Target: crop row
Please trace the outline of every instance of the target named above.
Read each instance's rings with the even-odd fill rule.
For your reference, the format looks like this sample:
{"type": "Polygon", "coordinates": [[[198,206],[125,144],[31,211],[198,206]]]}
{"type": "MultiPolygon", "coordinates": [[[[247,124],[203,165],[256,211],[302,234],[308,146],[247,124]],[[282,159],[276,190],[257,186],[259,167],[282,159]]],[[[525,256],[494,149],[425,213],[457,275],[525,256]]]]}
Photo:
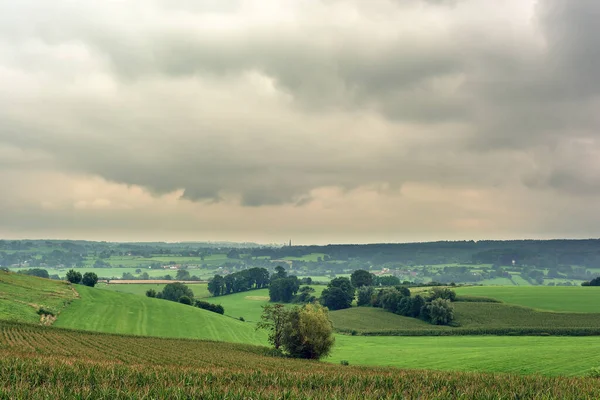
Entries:
{"type": "Polygon", "coordinates": [[[532,399],[587,399],[600,398],[600,387],[594,378],[566,378],[421,371],[406,371],[389,368],[374,368],[343,366],[320,362],[293,360],[269,356],[267,348],[223,343],[99,334],[0,322],[0,398],[21,399],[79,398],[144,399],[164,398],[177,399],[322,399],[326,398],[341,399],[498,399],[509,398],[532,399]]]}

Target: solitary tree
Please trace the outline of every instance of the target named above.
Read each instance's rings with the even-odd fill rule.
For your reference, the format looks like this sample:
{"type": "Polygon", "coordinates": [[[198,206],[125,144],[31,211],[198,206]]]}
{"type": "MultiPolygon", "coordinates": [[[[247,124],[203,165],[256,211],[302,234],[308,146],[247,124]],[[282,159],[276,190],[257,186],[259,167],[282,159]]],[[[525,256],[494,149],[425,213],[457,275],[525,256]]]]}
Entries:
{"type": "Polygon", "coordinates": [[[88,272],[84,274],[82,278],[81,283],[86,286],[93,287],[97,284],[98,280],[98,276],[94,273],[92,272],[88,272]]]}
{"type": "Polygon", "coordinates": [[[427,309],[427,315],[431,323],[437,325],[447,325],[454,320],[454,311],[451,302],[442,298],[438,298],[429,303],[425,306],[427,309]]]}
{"type": "Polygon", "coordinates": [[[81,282],[82,278],[82,274],[72,269],[68,271],[66,275],[67,281],[69,281],[71,283],[77,284],[81,282]]]}
{"type": "Polygon", "coordinates": [[[317,304],[308,304],[300,308],[295,308],[287,313],[287,322],[283,328],[282,344],[287,353],[293,357],[311,359],[319,359],[328,355],[334,345],[333,328],[326,309],[317,304]]]}
{"type": "Polygon", "coordinates": [[[277,349],[281,348],[284,327],[287,321],[289,311],[285,309],[285,306],[281,304],[270,304],[262,307],[263,311],[261,318],[256,327],[256,329],[264,329],[269,332],[268,341],[277,349]]]}

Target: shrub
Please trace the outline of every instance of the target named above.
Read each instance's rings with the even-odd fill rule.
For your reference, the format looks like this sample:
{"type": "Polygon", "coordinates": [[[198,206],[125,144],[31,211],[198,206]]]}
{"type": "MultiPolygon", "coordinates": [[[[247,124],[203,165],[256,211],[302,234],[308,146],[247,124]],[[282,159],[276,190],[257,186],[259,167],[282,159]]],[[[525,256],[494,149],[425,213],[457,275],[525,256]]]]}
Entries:
{"type": "Polygon", "coordinates": [[[345,360],[341,360],[340,363],[341,365],[348,366],[350,364],[349,361],[345,360]]]}
{"type": "Polygon", "coordinates": [[[427,318],[432,324],[439,325],[448,325],[453,321],[454,317],[454,310],[449,300],[446,300],[441,298],[437,298],[425,306],[424,307],[427,318]]]}
{"type": "Polygon", "coordinates": [[[155,298],[157,294],[155,290],[153,289],[148,289],[146,292],[146,296],[148,297],[155,298]]]}
{"type": "Polygon", "coordinates": [[[44,306],[40,306],[37,311],[37,314],[40,315],[46,315],[55,316],[56,314],[53,310],[44,306]]]}
{"type": "Polygon", "coordinates": [[[594,378],[600,378],[600,367],[593,367],[588,371],[587,376],[594,378]]]}
{"type": "Polygon", "coordinates": [[[93,287],[97,284],[98,280],[98,276],[94,273],[92,272],[88,272],[84,274],[82,278],[81,283],[86,286],[93,287]]]}
{"type": "Polygon", "coordinates": [[[184,296],[186,295],[179,297],[179,303],[187,305],[192,305],[192,299],[188,296],[184,296]]]}
{"type": "Polygon", "coordinates": [[[245,322],[245,321],[244,317],[239,317],[239,320],[243,322],[245,322]]]}

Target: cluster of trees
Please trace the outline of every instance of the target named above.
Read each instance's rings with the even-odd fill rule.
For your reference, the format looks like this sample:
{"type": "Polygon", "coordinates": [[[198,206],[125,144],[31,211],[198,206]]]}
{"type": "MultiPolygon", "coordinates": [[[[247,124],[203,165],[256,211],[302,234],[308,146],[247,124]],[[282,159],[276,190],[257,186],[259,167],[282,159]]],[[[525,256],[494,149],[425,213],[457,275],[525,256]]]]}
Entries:
{"type": "Polygon", "coordinates": [[[456,300],[456,293],[449,288],[434,287],[426,299],[420,295],[412,296],[409,289],[405,287],[401,287],[389,288],[376,291],[373,287],[363,287],[358,290],[358,306],[369,306],[380,307],[390,312],[401,315],[414,318],[419,318],[435,325],[448,325],[452,323],[454,319],[454,310],[451,303],[456,300]]]}
{"type": "Polygon", "coordinates": [[[98,280],[98,276],[92,272],[88,272],[82,275],[81,273],[72,269],[67,272],[66,277],[67,281],[74,284],[82,284],[86,286],[93,287],[97,284],[98,280]]]}
{"type": "Polygon", "coordinates": [[[194,292],[186,285],[179,282],[166,284],[161,292],[158,292],[153,289],[146,290],[146,296],[148,297],[162,299],[181,303],[186,305],[190,305],[220,314],[224,314],[224,308],[220,305],[210,303],[200,300],[194,300],[194,292]]]}
{"type": "Polygon", "coordinates": [[[269,288],[269,296],[271,302],[279,302],[288,303],[292,302],[300,287],[300,280],[295,276],[289,276],[283,267],[277,266],[271,278],[269,288]]]}
{"type": "MultiPolygon", "coordinates": [[[[29,269],[18,272],[21,274],[43,278],[48,279],[55,278],[51,277],[46,269],[35,268],[31,268],[33,269],[29,269]]],[[[58,277],[57,274],[55,277],[58,277]]]]}
{"type": "Polygon", "coordinates": [[[582,286],[600,286],[600,277],[597,277],[593,279],[589,281],[587,281],[582,283],[582,286]]]}
{"type": "Polygon", "coordinates": [[[355,295],[355,288],[349,279],[344,277],[336,278],[330,281],[326,289],[324,289],[321,295],[321,303],[330,310],[337,310],[350,308],[355,295]]]}
{"type": "Polygon", "coordinates": [[[288,355],[295,358],[316,359],[321,359],[329,354],[334,344],[333,329],[332,324],[329,319],[327,309],[315,303],[289,309],[281,304],[264,305],[261,320],[257,325],[257,329],[266,329],[269,333],[269,341],[278,352],[282,350],[288,355]]]}
{"type": "Polygon", "coordinates": [[[245,270],[228,275],[224,277],[220,275],[216,275],[208,282],[208,291],[214,296],[218,296],[247,291],[253,289],[258,289],[266,287],[269,285],[269,273],[267,269],[263,268],[252,268],[245,270]]]}

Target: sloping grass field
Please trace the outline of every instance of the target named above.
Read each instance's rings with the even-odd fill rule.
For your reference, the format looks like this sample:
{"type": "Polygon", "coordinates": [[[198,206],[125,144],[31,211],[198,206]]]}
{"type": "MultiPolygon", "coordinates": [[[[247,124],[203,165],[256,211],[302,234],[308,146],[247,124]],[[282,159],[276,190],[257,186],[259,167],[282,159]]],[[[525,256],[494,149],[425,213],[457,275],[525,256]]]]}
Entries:
{"type": "MultiPolygon", "coordinates": [[[[0,397],[12,399],[56,399],[60,398],[113,399],[163,398],[178,399],[343,399],[589,399],[600,398],[600,387],[595,378],[577,378],[475,373],[415,371],[386,368],[369,368],[269,357],[265,348],[224,343],[109,335],[0,322],[0,397]]],[[[434,353],[435,348],[420,347],[425,352],[418,356],[421,365],[438,368],[453,357],[455,366],[471,362],[464,354],[477,354],[478,348],[454,338],[442,338],[454,340],[453,352],[446,354],[434,353]]],[[[504,355],[515,343],[506,342],[487,357],[479,355],[481,365],[509,362],[504,355]]],[[[385,338],[358,338],[356,355],[348,353],[347,359],[369,356],[370,340],[385,338]]],[[[389,359],[400,362],[407,356],[396,343],[389,342],[389,359]]],[[[559,345],[548,357],[568,354],[573,348],[559,345]]],[[[537,354],[533,362],[540,362],[540,349],[530,345],[531,350],[520,359],[537,354]]],[[[599,353],[582,343],[577,356],[589,349],[586,360],[591,361],[589,353],[599,353]]],[[[583,364],[580,357],[570,357],[563,369],[576,363],[583,364]]],[[[481,337],[481,349],[488,348],[481,337]]]]}
{"type": "Polygon", "coordinates": [[[44,279],[33,278],[33,277],[0,271],[0,319],[21,321],[28,322],[36,322],[41,319],[37,314],[37,310],[42,306],[50,309],[57,314],[73,301],[78,295],[71,287],[64,282],[53,281],[44,279]]]}
{"type": "Polygon", "coordinates": [[[596,313],[600,313],[600,287],[570,287],[566,286],[556,287],[534,286],[486,287],[475,286],[471,287],[460,287],[455,290],[458,295],[479,296],[495,298],[509,304],[514,304],[544,310],[567,312],[596,313]]]}
{"type": "Polygon", "coordinates": [[[56,321],[55,326],[60,327],[102,332],[150,336],[180,338],[193,338],[252,344],[266,344],[266,334],[261,331],[256,331],[253,325],[236,320],[232,318],[178,303],[132,294],[114,292],[77,285],[77,289],[81,298],[74,301],[61,313],[60,318],[56,321]]]}

